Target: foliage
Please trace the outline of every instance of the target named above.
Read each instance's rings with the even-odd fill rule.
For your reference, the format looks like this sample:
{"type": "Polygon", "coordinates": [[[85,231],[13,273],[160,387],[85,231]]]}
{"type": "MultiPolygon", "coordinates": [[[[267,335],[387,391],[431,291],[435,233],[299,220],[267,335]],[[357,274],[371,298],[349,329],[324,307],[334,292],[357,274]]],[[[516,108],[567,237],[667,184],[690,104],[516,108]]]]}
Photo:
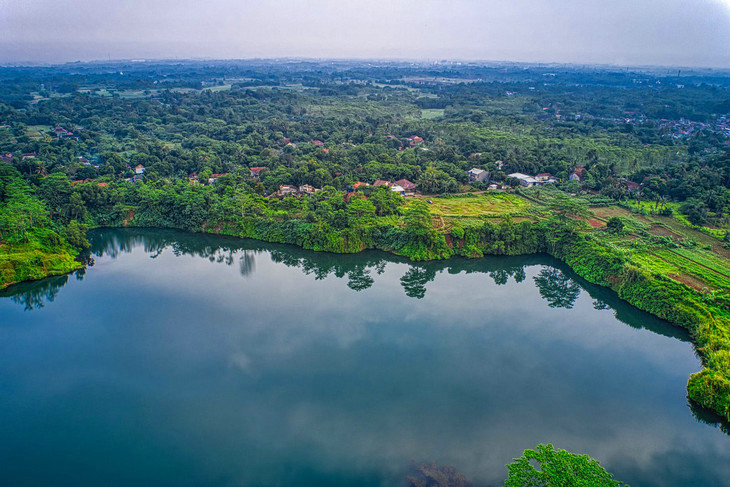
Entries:
{"type": "Polygon", "coordinates": [[[555,450],[551,444],[539,444],[536,450],[525,450],[522,457],[514,459],[513,463],[508,465],[508,477],[505,483],[505,487],[599,487],[620,486],[624,484],[615,480],[598,462],[587,455],[578,455],[562,450],[555,450]],[[538,463],[537,469],[531,462],[538,463]]]}

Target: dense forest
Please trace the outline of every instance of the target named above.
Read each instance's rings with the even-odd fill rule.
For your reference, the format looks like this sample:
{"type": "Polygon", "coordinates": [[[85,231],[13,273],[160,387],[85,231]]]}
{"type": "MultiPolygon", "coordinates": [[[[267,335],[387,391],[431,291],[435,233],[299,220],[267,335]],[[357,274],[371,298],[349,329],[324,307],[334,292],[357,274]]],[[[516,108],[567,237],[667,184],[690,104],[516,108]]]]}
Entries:
{"type": "Polygon", "coordinates": [[[565,262],[587,281],[612,288],[622,299],[691,331],[706,369],[691,377],[687,392],[692,400],[730,421],[730,236],[730,72],[561,66],[278,61],[223,62],[75,63],[57,67],[0,67],[0,286],[83,268],[89,228],[111,226],[160,227],[232,235],[339,253],[375,248],[418,260],[547,252],[565,262]]]}

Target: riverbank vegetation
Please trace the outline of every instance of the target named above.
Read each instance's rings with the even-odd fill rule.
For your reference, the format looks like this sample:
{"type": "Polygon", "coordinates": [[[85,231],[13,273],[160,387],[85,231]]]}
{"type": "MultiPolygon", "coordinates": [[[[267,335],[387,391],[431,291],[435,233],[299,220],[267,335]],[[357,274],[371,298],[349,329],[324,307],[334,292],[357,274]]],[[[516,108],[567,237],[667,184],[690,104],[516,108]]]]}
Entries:
{"type": "Polygon", "coordinates": [[[85,228],[103,226],[163,227],[252,238],[342,254],[377,248],[418,261],[466,256],[548,253],[565,262],[586,280],[613,289],[623,300],[691,331],[705,368],[690,378],[687,395],[694,401],[730,421],[730,236],[729,77],[691,72],[681,85],[672,76],[649,71],[628,72],[499,68],[471,66],[366,66],[358,64],[236,63],[134,65],[0,69],[0,197],[0,286],[80,268],[74,257],[86,246],[85,228]],[[521,186],[515,172],[553,177],[555,182],[531,188],[521,186]],[[403,197],[382,182],[400,182],[419,195],[403,197]],[[489,180],[470,181],[467,170],[473,167],[489,172],[489,180]],[[444,76],[429,82],[436,68],[444,76]]]}

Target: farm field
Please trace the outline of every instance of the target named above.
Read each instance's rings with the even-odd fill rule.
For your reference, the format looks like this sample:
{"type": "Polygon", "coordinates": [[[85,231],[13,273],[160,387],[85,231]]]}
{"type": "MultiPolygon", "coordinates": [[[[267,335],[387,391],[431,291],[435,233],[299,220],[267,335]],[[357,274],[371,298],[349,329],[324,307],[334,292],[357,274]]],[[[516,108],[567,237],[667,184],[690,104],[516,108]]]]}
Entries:
{"type": "Polygon", "coordinates": [[[433,201],[429,206],[429,210],[433,215],[443,217],[499,217],[507,215],[514,216],[523,215],[534,204],[520,196],[508,193],[483,193],[479,194],[450,197],[417,196],[417,199],[433,201]]]}

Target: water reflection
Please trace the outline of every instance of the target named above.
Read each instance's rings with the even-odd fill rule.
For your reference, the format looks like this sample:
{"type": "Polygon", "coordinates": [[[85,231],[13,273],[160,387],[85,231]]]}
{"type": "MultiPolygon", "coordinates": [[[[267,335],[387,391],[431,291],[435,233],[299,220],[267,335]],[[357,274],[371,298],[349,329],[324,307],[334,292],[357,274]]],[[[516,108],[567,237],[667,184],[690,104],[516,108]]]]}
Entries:
{"type": "Polygon", "coordinates": [[[598,458],[621,479],[636,485],[722,485],[730,472],[726,428],[685,403],[685,380],[700,366],[689,345],[657,334],[688,340],[687,333],[619,301],[614,293],[581,280],[562,264],[544,255],[417,263],[379,252],[339,255],[310,252],[291,247],[222,237],[150,230],[116,230],[93,233],[95,266],[75,277],[67,276],[13,288],[0,303],[0,438],[0,478],[33,478],[35,485],[93,485],[115,477],[118,485],[328,485],[397,486],[427,484],[437,478],[473,479],[475,485],[497,485],[505,478],[504,464],[541,441],[598,458]],[[69,464],[76,476],[56,483],[69,464]],[[666,474],[700,477],[665,479],[666,474]]]}
{"type": "Polygon", "coordinates": [[[534,278],[535,283],[539,290],[541,297],[548,302],[549,306],[555,308],[566,308],[571,309],[579,295],[581,289],[577,282],[576,282],[559,269],[555,268],[541,270],[539,275],[534,278]]]}
{"type": "MultiPolygon", "coordinates": [[[[493,257],[482,259],[470,259],[454,258],[444,261],[413,263],[404,258],[382,252],[368,251],[353,255],[345,255],[308,251],[296,247],[216,235],[186,233],[170,230],[121,229],[107,229],[90,232],[89,239],[92,245],[86,260],[88,268],[94,265],[94,258],[110,257],[114,259],[141,246],[151,259],[159,258],[166,250],[177,256],[193,256],[227,266],[237,265],[241,276],[245,278],[256,272],[256,258],[265,257],[319,280],[332,276],[345,280],[348,288],[359,293],[371,288],[388,263],[408,264],[408,268],[399,280],[404,293],[409,298],[422,299],[426,296],[429,284],[442,272],[450,274],[484,274],[500,287],[512,280],[521,284],[526,278],[526,267],[537,265],[545,266],[533,280],[542,298],[553,308],[572,308],[583,289],[594,299],[594,308],[598,310],[613,309],[619,320],[635,328],[647,328],[657,333],[686,341],[691,340],[686,332],[665,322],[652,318],[620,300],[611,291],[584,281],[562,263],[547,256],[493,257]]],[[[61,289],[68,281],[68,276],[60,276],[35,282],[16,285],[0,292],[0,297],[8,297],[28,310],[38,309],[53,301],[61,289]]],[[[83,269],[74,274],[77,280],[82,280],[87,270],[83,269]]]]}

